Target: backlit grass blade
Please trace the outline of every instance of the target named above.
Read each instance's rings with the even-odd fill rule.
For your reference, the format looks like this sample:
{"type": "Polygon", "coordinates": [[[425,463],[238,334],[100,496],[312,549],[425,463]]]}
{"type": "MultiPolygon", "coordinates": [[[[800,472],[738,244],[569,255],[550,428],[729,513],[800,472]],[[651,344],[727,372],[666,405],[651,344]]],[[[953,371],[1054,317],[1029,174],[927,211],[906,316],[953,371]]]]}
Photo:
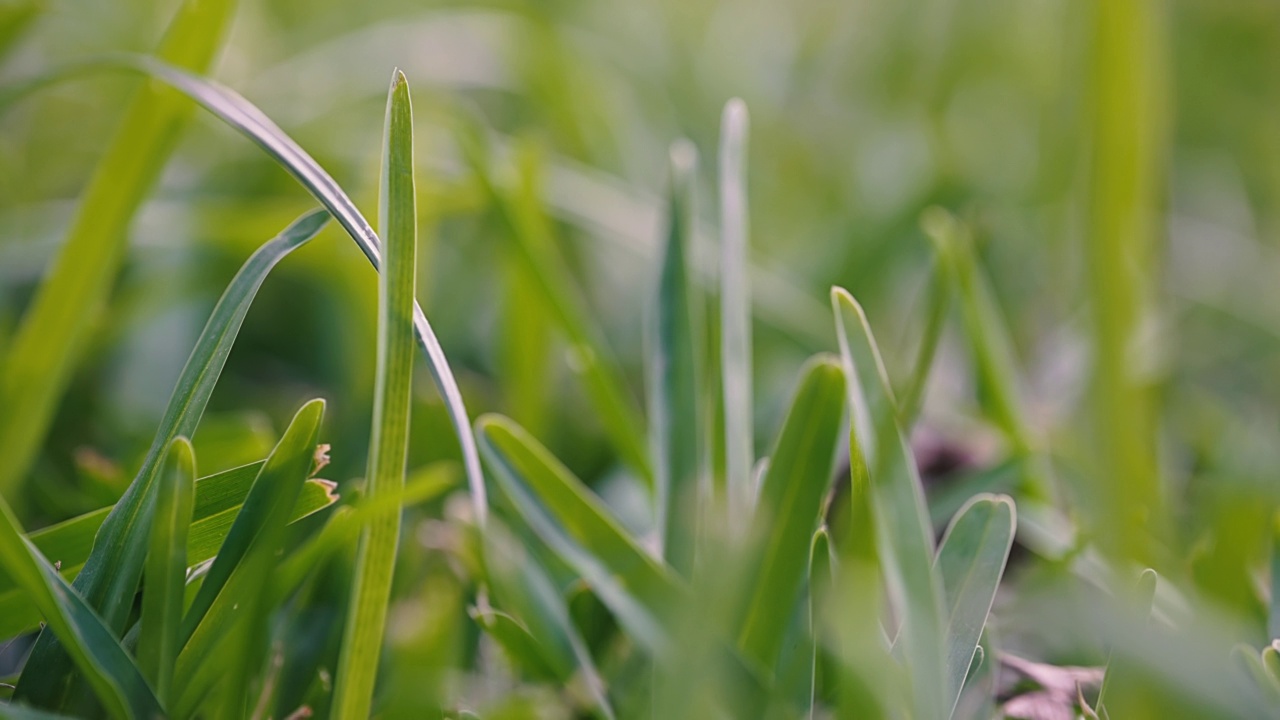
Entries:
{"type": "Polygon", "coordinates": [[[735,98],[727,103],[722,114],[719,159],[720,226],[721,374],[723,389],[727,499],[730,518],[745,518],[754,501],[751,470],[755,459],[753,436],[751,291],[749,279],[747,173],[747,144],[749,121],[745,103],[735,98]]]}
{"type": "MultiPolygon", "coordinates": [[[[6,409],[0,420],[0,472],[0,492],[11,498],[30,468],[81,353],[90,328],[107,299],[125,253],[131,220],[167,161],[192,110],[187,100],[174,91],[147,83],[135,95],[86,188],[56,259],[45,275],[0,367],[0,405],[6,409]]],[[[159,46],[158,55],[171,64],[204,72],[210,65],[235,8],[232,0],[186,0],[179,9],[159,46]]]]}
{"type": "Polygon", "coordinates": [[[912,452],[899,426],[897,411],[877,344],[861,307],[843,288],[833,288],[831,296],[840,348],[848,381],[853,429],[868,469],[876,513],[877,545],[881,549],[886,589],[901,627],[896,642],[905,653],[906,665],[910,670],[916,718],[940,718],[946,716],[941,584],[934,569],[933,533],[925,506],[922,487],[912,452]]]}
{"type": "Polygon", "coordinates": [[[699,403],[698,350],[695,344],[695,304],[690,277],[689,258],[693,218],[693,188],[695,180],[696,149],[687,141],[673,145],[670,155],[669,197],[666,238],[657,293],[656,346],[651,362],[651,433],[657,456],[655,462],[657,522],[663,541],[663,552],[668,564],[687,577],[692,573],[702,491],[699,485],[701,424],[698,415],[699,403]]]}
{"type": "MultiPolygon", "coordinates": [[[[328,220],[328,213],[317,210],[304,215],[262,247],[247,260],[218,301],[181,374],[151,446],[136,477],[99,529],[90,555],[74,585],[114,632],[120,633],[134,599],[145,556],[155,498],[155,480],[162,455],[175,437],[193,435],[248,309],[267,274],[285,256],[314,236],[328,220]]],[[[58,705],[67,685],[61,681],[69,669],[59,648],[51,637],[43,633],[32,652],[15,695],[41,707],[58,705]]]]}
{"type": "Polygon", "coordinates": [[[141,667],[159,697],[167,701],[173,669],[181,644],[181,630],[187,567],[187,540],[194,502],[195,461],[191,443],[184,437],[177,437],[170,445],[160,472],[155,514],[152,520],[151,539],[146,565],[137,655],[141,667]]]}
{"type": "Polygon", "coordinates": [[[580,574],[633,637],[652,651],[660,653],[669,641],[659,621],[669,604],[683,596],[684,589],[670,569],[644,550],[591,491],[540,444],[511,421],[500,416],[486,415],[476,421],[482,451],[497,482],[528,524],[558,557],[580,574]]]}
{"type": "Polygon", "coordinates": [[[588,397],[595,407],[603,427],[623,461],[631,467],[648,483],[653,482],[653,468],[648,455],[641,413],[627,389],[617,362],[603,338],[603,332],[592,321],[584,300],[573,291],[577,284],[564,259],[556,250],[552,226],[542,210],[533,157],[528,151],[517,155],[519,184],[512,193],[503,191],[493,179],[486,139],[479,128],[469,127],[459,134],[459,142],[465,158],[508,231],[506,235],[512,243],[512,257],[567,341],[572,359],[571,367],[583,380],[588,397]]]}
{"type": "MultiPolygon", "coordinates": [[[[245,622],[252,622],[255,610],[273,587],[277,560],[291,508],[295,505],[311,468],[326,402],[317,399],[307,403],[298,411],[256,479],[239,517],[202,585],[196,599],[183,618],[182,645],[171,684],[177,697],[173,709],[178,716],[185,716],[194,705],[202,688],[195,681],[200,665],[210,663],[209,658],[223,640],[235,637],[245,622]]],[[[218,673],[235,672],[240,668],[221,667],[218,673]]]]}
{"type": "MultiPolygon", "coordinates": [[[[404,487],[408,445],[414,350],[413,308],[415,295],[417,223],[414,176],[413,121],[409,89],[404,75],[397,70],[393,76],[386,112],[379,219],[385,245],[382,271],[379,276],[377,361],[373,421],[365,493],[369,500],[400,493],[404,487]]],[[[394,507],[366,524],[357,549],[354,578],[335,687],[334,716],[340,718],[362,718],[370,715],[399,540],[401,507],[394,507]]]]}
{"type": "Polygon", "coordinates": [[[71,660],[88,681],[98,699],[114,718],[158,718],[162,713],[159,703],[138,668],[111,631],[84,600],[59,576],[54,568],[29,543],[7,503],[0,497],[0,564],[21,587],[46,618],[48,630],[59,638],[71,660]]]}
{"type": "Polygon", "coordinates": [[[763,668],[772,668],[805,579],[810,541],[819,521],[822,502],[831,482],[833,463],[846,403],[844,374],[835,358],[817,357],[807,365],[774,448],[751,526],[764,537],[737,643],[745,656],[763,668]]]}
{"type": "Polygon", "coordinates": [[[1014,503],[1006,496],[980,495],[974,498],[959,512],[947,530],[938,553],[937,564],[945,593],[947,620],[947,648],[946,667],[950,703],[948,715],[953,712],[970,669],[1011,549],[1016,524],[1014,503]]]}

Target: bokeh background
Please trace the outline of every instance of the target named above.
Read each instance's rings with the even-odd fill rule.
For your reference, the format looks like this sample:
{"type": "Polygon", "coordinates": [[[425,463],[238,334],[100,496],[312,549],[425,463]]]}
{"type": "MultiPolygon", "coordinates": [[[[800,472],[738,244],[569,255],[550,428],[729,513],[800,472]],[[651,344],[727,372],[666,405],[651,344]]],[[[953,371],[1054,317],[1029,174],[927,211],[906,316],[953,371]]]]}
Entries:
{"type": "MultiPolygon", "coordinates": [[[[922,329],[933,251],[918,222],[926,207],[943,206],[967,222],[1009,331],[1031,421],[1050,456],[1063,498],[1091,470],[1090,439],[1098,418],[1085,409],[1093,354],[1088,259],[1092,35],[1087,4],[1070,0],[555,0],[539,2],[456,2],[255,0],[243,2],[213,76],[257,104],[327,168],[374,218],[385,90],[393,67],[403,68],[412,85],[417,123],[420,235],[419,296],[461,381],[470,413],[496,410],[516,416],[581,476],[626,509],[628,483],[546,314],[532,313],[513,271],[506,229],[457,148],[459,126],[481,124],[502,148],[534,157],[557,248],[568,260],[580,296],[620,362],[638,406],[643,398],[645,321],[654,293],[668,145],[687,136],[703,157],[698,215],[708,251],[716,231],[715,162],[721,108],[732,96],[744,99],[752,115],[749,160],[758,446],[774,435],[803,358],[836,346],[825,295],[833,283],[847,287],[865,304],[895,381],[904,381],[922,329]]],[[[1153,447],[1174,523],[1166,547],[1204,591],[1235,610],[1261,615],[1251,574],[1268,536],[1280,442],[1280,5],[1266,0],[1172,0],[1158,5],[1150,128],[1158,165],[1154,247],[1140,271],[1151,275],[1139,370],[1158,418],[1153,447]]],[[[218,294],[249,252],[314,202],[254,146],[206,115],[198,115],[132,228],[126,265],[61,406],[21,505],[29,528],[110,503],[132,477],[193,342],[218,294]]],[[[333,227],[274,272],[251,311],[196,441],[202,473],[260,458],[303,398],[325,396],[333,479],[347,482],[363,473],[372,398],[376,277],[350,241],[333,227]]],[[[0,119],[0,355],[66,229],[77,198],[139,79],[102,73],[50,87],[5,110],[0,119]]],[[[176,4],[146,0],[0,0],[0,85],[98,54],[153,49],[176,4]]],[[[983,405],[971,361],[954,319],[944,333],[916,444],[954,450],[963,469],[995,466],[1008,450],[983,405]]],[[[458,454],[424,365],[420,368],[411,468],[458,454]]],[[[1073,659],[1070,638],[1058,638],[1058,659],[1073,659]]]]}

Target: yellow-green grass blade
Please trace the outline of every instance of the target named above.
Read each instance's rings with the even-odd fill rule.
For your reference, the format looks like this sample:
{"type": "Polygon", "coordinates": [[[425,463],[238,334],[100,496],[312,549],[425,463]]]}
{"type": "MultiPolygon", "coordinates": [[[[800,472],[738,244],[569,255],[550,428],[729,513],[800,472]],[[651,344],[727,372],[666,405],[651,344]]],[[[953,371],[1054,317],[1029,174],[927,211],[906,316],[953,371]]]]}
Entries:
{"type": "Polygon", "coordinates": [[[16,1],[0,3],[0,59],[4,56],[45,8],[46,4],[43,0],[16,0],[16,1]]]}
{"type": "Polygon", "coordinates": [[[763,669],[772,669],[804,583],[810,543],[820,519],[822,501],[831,483],[833,463],[845,408],[845,377],[836,358],[818,356],[807,364],[770,458],[751,527],[761,534],[761,545],[748,600],[738,634],[738,646],[747,658],[763,669]]]}
{"type": "MultiPolygon", "coordinates": [[[[115,633],[120,633],[133,602],[145,557],[155,499],[155,481],[162,455],[176,436],[192,437],[250,306],[267,273],[285,256],[318,233],[329,218],[325,211],[313,211],[301,217],[249,258],[219,299],[181,374],[151,446],[139,472],[119,502],[112,509],[98,531],[89,557],[75,581],[75,587],[115,633]]],[[[43,708],[59,705],[68,687],[63,680],[70,669],[55,640],[43,633],[34,647],[15,695],[43,708]]]]}
{"type": "Polygon", "coordinates": [[[944,639],[941,584],[935,570],[933,532],[924,502],[923,489],[910,447],[898,423],[898,413],[878,347],[861,307],[843,288],[832,288],[832,301],[841,353],[848,379],[851,424],[870,477],[876,519],[877,541],[888,596],[900,627],[895,646],[902,651],[911,674],[909,682],[913,695],[914,716],[921,718],[942,718],[949,712],[945,706],[944,639]]]}
{"type": "Polygon", "coordinates": [[[657,294],[656,347],[651,358],[651,434],[655,452],[655,497],[657,524],[662,536],[664,557],[669,565],[687,578],[692,572],[703,491],[700,485],[700,439],[698,350],[696,346],[695,301],[691,285],[689,259],[692,233],[696,151],[690,141],[678,142],[671,148],[667,227],[657,294]]]}
{"type": "Polygon", "coordinates": [[[66,583],[23,535],[22,529],[7,503],[0,497],[0,563],[46,618],[47,630],[58,637],[74,665],[85,677],[96,696],[113,718],[157,718],[162,712],[158,701],[137,666],[120,644],[114,634],[77,592],[66,583]]]}
{"type": "Polygon", "coordinates": [[[1014,503],[1006,496],[978,495],[962,508],[950,525],[941,544],[936,562],[945,592],[947,627],[947,645],[946,668],[950,698],[949,715],[953,712],[970,670],[1010,552],[1016,525],[1014,503]]]}
{"type": "MultiPolygon", "coordinates": [[[[173,674],[172,687],[176,696],[172,709],[178,717],[185,717],[198,701],[205,687],[195,681],[200,666],[209,664],[209,659],[224,639],[235,637],[260,609],[261,599],[270,597],[275,567],[290,513],[296,503],[311,468],[325,406],[324,400],[307,402],[297,413],[255,480],[245,504],[214,565],[222,569],[215,579],[212,567],[196,597],[198,602],[208,587],[213,600],[189,607],[183,619],[182,645],[173,674]]],[[[223,666],[217,674],[240,669],[223,666]]]]}
{"type": "MultiPolygon", "coordinates": [[[[0,467],[0,493],[13,498],[31,466],[83,348],[90,328],[106,301],[124,255],[131,220],[166,163],[193,108],[179,93],[148,83],[136,94],[85,190],[59,253],[48,271],[7,350],[4,364],[0,368],[0,404],[7,409],[0,421],[0,456],[7,459],[0,467]]],[[[233,0],[187,0],[179,9],[159,46],[158,55],[174,65],[202,72],[210,65],[233,13],[233,0]]]]}
{"type": "Polygon", "coordinates": [[[174,664],[181,646],[180,636],[188,562],[186,553],[188,533],[192,521],[194,500],[195,460],[191,443],[184,437],[177,437],[170,445],[160,472],[155,514],[152,520],[151,540],[146,565],[137,654],[139,665],[161,699],[167,702],[174,664]]]}
{"type": "Polygon", "coordinates": [[[721,344],[720,348],[725,442],[725,464],[728,511],[730,518],[746,518],[756,494],[752,485],[752,467],[755,461],[753,436],[751,291],[749,279],[747,173],[747,146],[749,123],[745,102],[735,98],[727,103],[722,114],[719,156],[721,344]]]}
{"type": "Polygon", "coordinates": [[[637,642],[653,653],[661,654],[670,641],[660,621],[672,603],[684,596],[685,589],[671,569],[645,551],[591,491],[539,443],[506,417],[487,415],[477,419],[477,430],[482,452],[500,488],[525,521],[554,554],[576,571],[586,582],[637,642]]]}
{"type": "MultiPolygon", "coordinates": [[[[379,277],[377,361],[373,420],[365,493],[371,499],[401,493],[404,486],[408,447],[414,349],[413,312],[416,282],[416,209],[413,146],[413,119],[408,83],[398,69],[393,77],[386,110],[379,221],[384,241],[383,267],[379,277]]],[[[354,577],[336,681],[333,713],[336,718],[361,718],[370,716],[399,540],[401,507],[394,507],[366,524],[357,549],[354,577]]]]}
{"type": "Polygon", "coordinates": [[[1280,512],[1273,514],[1270,538],[1270,590],[1267,626],[1269,638],[1280,638],[1280,512]]]}
{"type": "Polygon", "coordinates": [[[591,320],[584,300],[573,292],[576,284],[563,258],[556,250],[552,226],[543,212],[535,176],[534,157],[528,151],[519,155],[519,184],[512,193],[501,190],[493,178],[487,144],[480,128],[466,127],[459,135],[459,141],[468,163],[506,228],[512,244],[512,257],[567,341],[573,361],[571,367],[583,380],[588,397],[595,407],[603,427],[623,461],[649,483],[653,482],[653,469],[649,458],[641,414],[626,386],[616,360],[603,339],[603,333],[591,320]]]}

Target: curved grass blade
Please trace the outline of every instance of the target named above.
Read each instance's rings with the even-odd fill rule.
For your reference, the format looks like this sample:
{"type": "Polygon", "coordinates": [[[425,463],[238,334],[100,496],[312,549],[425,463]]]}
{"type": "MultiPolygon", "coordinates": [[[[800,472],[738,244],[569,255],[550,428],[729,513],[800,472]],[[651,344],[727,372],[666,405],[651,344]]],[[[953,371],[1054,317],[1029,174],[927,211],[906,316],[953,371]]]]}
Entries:
{"type": "Polygon", "coordinates": [[[661,653],[669,642],[660,621],[669,603],[683,596],[684,589],[670,569],[656,560],[633,539],[588,488],[541,445],[507,418],[487,414],[476,421],[482,452],[503,491],[537,535],[588,583],[594,592],[635,639],[652,652],[661,653]]]}
{"type": "Polygon", "coordinates": [[[88,681],[97,697],[114,718],[148,718],[161,716],[160,705],[134,661],[121,646],[111,630],[81,597],[33,547],[25,537],[7,502],[0,498],[0,564],[22,588],[32,602],[47,619],[49,632],[58,637],[71,660],[88,681]]]}
{"type": "Polygon", "coordinates": [[[182,647],[174,670],[172,686],[177,694],[174,711],[178,717],[187,717],[207,687],[196,681],[198,675],[209,682],[216,681],[221,674],[238,668],[221,667],[217,673],[200,673],[200,666],[208,664],[222,642],[246,642],[239,635],[262,609],[263,599],[270,597],[277,559],[290,511],[296,503],[311,467],[325,405],[323,400],[316,399],[307,403],[298,411],[256,479],[239,517],[183,620],[182,647]]]}
{"type": "MultiPolygon", "coordinates": [[[[416,205],[413,169],[413,121],[410,94],[405,76],[398,69],[393,76],[386,111],[379,222],[384,238],[384,263],[379,279],[377,362],[372,433],[365,492],[370,500],[401,493],[404,487],[408,447],[414,352],[412,319],[416,282],[416,205]]],[[[335,687],[334,712],[337,717],[364,717],[370,714],[400,534],[401,507],[396,507],[369,521],[362,532],[356,558],[353,585],[335,687]]]]}
{"type": "Polygon", "coordinates": [[[898,646],[905,652],[916,718],[941,718],[946,716],[941,584],[934,569],[933,535],[914,458],[897,421],[898,414],[878,347],[863,311],[847,290],[833,287],[831,296],[839,343],[848,381],[853,429],[871,481],[873,503],[876,513],[877,546],[881,549],[886,590],[901,626],[898,646]]]}
{"type": "Polygon", "coordinates": [[[572,672],[572,665],[566,665],[550,653],[516,617],[500,611],[472,609],[468,615],[503,648],[514,666],[519,668],[532,679],[567,684],[572,672]]]}
{"type": "Polygon", "coordinates": [[[810,543],[820,518],[822,502],[831,481],[831,471],[844,413],[845,397],[845,376],[835,358],[818,357],[809,362],[793,399],[766,472],[752,525],[762,533],[763,543],[759,551],[758,564],[738,636],[738,645],[745,656],[763,668],[773,667],[805,579],[810,543]]]}
{"type": "MultiPolygon", "coordinates": [[[[30,468],[73,371],[95,317],[105,303],[122,261],[132,218],[162,170],[192,110],[181,94],[149,84],[138,90],[86,188],[61,249],[47,273],[6,352],[5,363],[0,368],[0,405],[6,408],[0,426],[0,492],[11,498],[30,468]]],[[[202,72],[210,65],[235,8],[232,0],[186,0],[179,9],[159,46],[158,55],[172,64],[202,72]]]]}
{"type": "Polygon", "coordinates": [[[687,577],[692,573],[699,516],[703,493],[699,485],[701,423],[698,416],[699,394],[698,351],[695,345],[695,304],[691,287],[688,255],[692,232],[696,151],[689,141],[673,145],[670,155],[670,190],[667,233],[657,295],[657,344],[650,371],[653,389],[651,434],[656,451],[655,474],[656,515],[665,559],[678,572],[687,577]]]}
{"type": "Polygon", "coordinates": [[[818,620],[820,613],[821,603],[832,587],[833,572],[830,539],[829,533],[824,525],[815,532],[811,542],[808,567],[808,584],[807,628],[812,651],[810,659],[809,718],[813,720],[818,716],[819,660],[821,645],[818,641],[820,625],[818,620]]]}
{"type": "Polygon", "coordinates": [[[722,375],[727,499],[730,518],[746,518],[755,498],[751,467],[755,460],[753,436],[751,293],[748,268],[748,208],[746,184],[746,153],[749,123],[746,104],[736,97],[727,103],[722,113],[719,158],[720,223],[721,236],[720,289],[721,311],[721,371],[722,375]]]}
{"type": "Polygon", "coordinates": [[[986,622],[1008,559],[1016,526],[1016,516],[1013,501],[1006,496],[979,495],[972,499],[957,515],[946,532],[938,553],[937,564],[946,596],[947,624],[946,638],[947,642],[946,668],[950,701],[948,716],[953,712],[973,663],[986,622]]]}
{"type": "MultiPolygon", "coordinates": [[[[74,583],[90,606],[96,608],[112,632],[120,632],[131,607],[144,560],[155,499],[155,480],[162,454],[175,437],[193,435],[252,300],[267,274],[282,258],[317,234],[328,220],[328,213],[318,210],[307,213],[254,253],[244,264],[217,303],[180,376],[151,447],[135,479],[98,530],[89,558],[74,583]]],[[[42,634],[32,651],[15,695],[43,707],[59,705],[67,685],[62,681],[69,669],[65,658],[51,636],[42,634]]]]}
{"type": "Polygon", "coordinates": [[[167,701],[173,669],[181,644],[180,632],[183,614],[184,594],[188,564],[186,555],[188,531],[191,524],[194,499],[195,460],[191,443],[184,437],[177,437],[170,445],[160,473],[155,512],[152,522],[151,540],[146,565],[137,655],[139,664],[160,698],[167,701]]]}

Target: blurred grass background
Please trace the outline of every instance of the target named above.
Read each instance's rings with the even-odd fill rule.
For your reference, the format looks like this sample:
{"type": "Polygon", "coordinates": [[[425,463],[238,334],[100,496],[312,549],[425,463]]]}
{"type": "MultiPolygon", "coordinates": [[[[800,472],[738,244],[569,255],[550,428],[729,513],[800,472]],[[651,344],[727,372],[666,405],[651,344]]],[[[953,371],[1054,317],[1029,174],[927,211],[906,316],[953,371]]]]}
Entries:
{"type": "MultiPolygon", "coordinates": [[[[980,260],[1010,329],[1031,425],[1050,452],[1059,492],[1086,505],[1118,486],[1164,495],[1171,519],[1152,555],[1164,574],[1173,566],[1227,609],[1262,623],[1255,578],[1276,508],[1280,393],[1280,6],[1265,0],[1178,0],[1146,4],[1150,75],[1138,77],[1140,118],[1120,109],[1117,157],[1152,164],[1144,199],[1152,213],[1140,253],[1108,256],[1105,213],[1091,193],[1114,177],[1089,157],[1101,135],[1094,91],[1114,77],[1088,4],[1063,0],[699,0],[422,3],[387,0],[353,3],[268,0],[242,3],[214,77],[244,94],[289,132],[368,210],[375,205],[385,77],[399,65],[413,84],[418,129],[419,296],[461,381],[471,415],[494,409],[514,416],[605,495],[629,488],[548,314],[515,279],[507,229],[456,144],[459,124],[479,120],[503,147],[535,162],[547,217],[595,325],[603,329],[639,405],[643,380],[641,331],[656,279],[666,147],[683,135],[714,159],[721,108],[730,97],[743,97],[752,113],[749,197],[755,299],[756,434],[772,438],[802,358],[835,345],[825,301],[828,286],[842,284],[859,297],[884,344],[891,378],[905,383],[922,323],[933,251],[918,223],[924,209],[940,204],[971,224],[980,260]],[[1107,373],[1136,386],[1152,427],[1136,429],[1151,477],[1113,476],[1096,444],[1127,421],[1090,401],[1091,383],[1107,373]],[[1112,291],[1125,295],[1134,343],[1095,348],[1093,327],[1112,315],[1112,291]],[[1095,280],[1101,257],[1121,268],[1108,286],[1095,280]]],[[[312,203],[290,178],[251,146],[207,116],[198,116],[132,228],[127,261],[25,489],[25,524],[32,528],[114,501],[131,477],[208,310],[245,255],[312,203]]],[[[362,473],[371,406],[376,278],[355,248],[332,228],[273,274],[253,307],[195,442],[203,473],[263,457],[301,399],[320,395],[330,401],[324,436],[334,447],[329,477],[346,482],[362,473]]],[[[81,190],[139,79],[102,74],[41,91],[0,115],[0,356],[63,233],[81,190]]],[[[0,0],[0,85],[100,53],[151,50],[175,5],[137,0],[0,0]]],[[[918,451],[942,447],[973,468],[996,465],[1009,451],[984,398],[957,322],[945,333],[916,434],[918,451]]],[[[455,441],[425,373],[418,383],[410,467],[458,455],[455,441]]],[[[714,234],[714,185],[706,162],[700,178],[699,228],[714,234]]],[[[1040,637],[1064,660],[1083,640],[1040,637]]],[[[425,633],[467,633],[455,625],[413,625],[425,633]]],[[[1029,590],[1020,600],[1040,614],[1044,598],[1029,590]]],[[[420,663],[442,662],[407,638],[420,663]]],[[[436,583],[428,592],[460,595],[460,588],[436,583]]],[[[422,546],[443,542],[426,523],[422,546]]]]}

